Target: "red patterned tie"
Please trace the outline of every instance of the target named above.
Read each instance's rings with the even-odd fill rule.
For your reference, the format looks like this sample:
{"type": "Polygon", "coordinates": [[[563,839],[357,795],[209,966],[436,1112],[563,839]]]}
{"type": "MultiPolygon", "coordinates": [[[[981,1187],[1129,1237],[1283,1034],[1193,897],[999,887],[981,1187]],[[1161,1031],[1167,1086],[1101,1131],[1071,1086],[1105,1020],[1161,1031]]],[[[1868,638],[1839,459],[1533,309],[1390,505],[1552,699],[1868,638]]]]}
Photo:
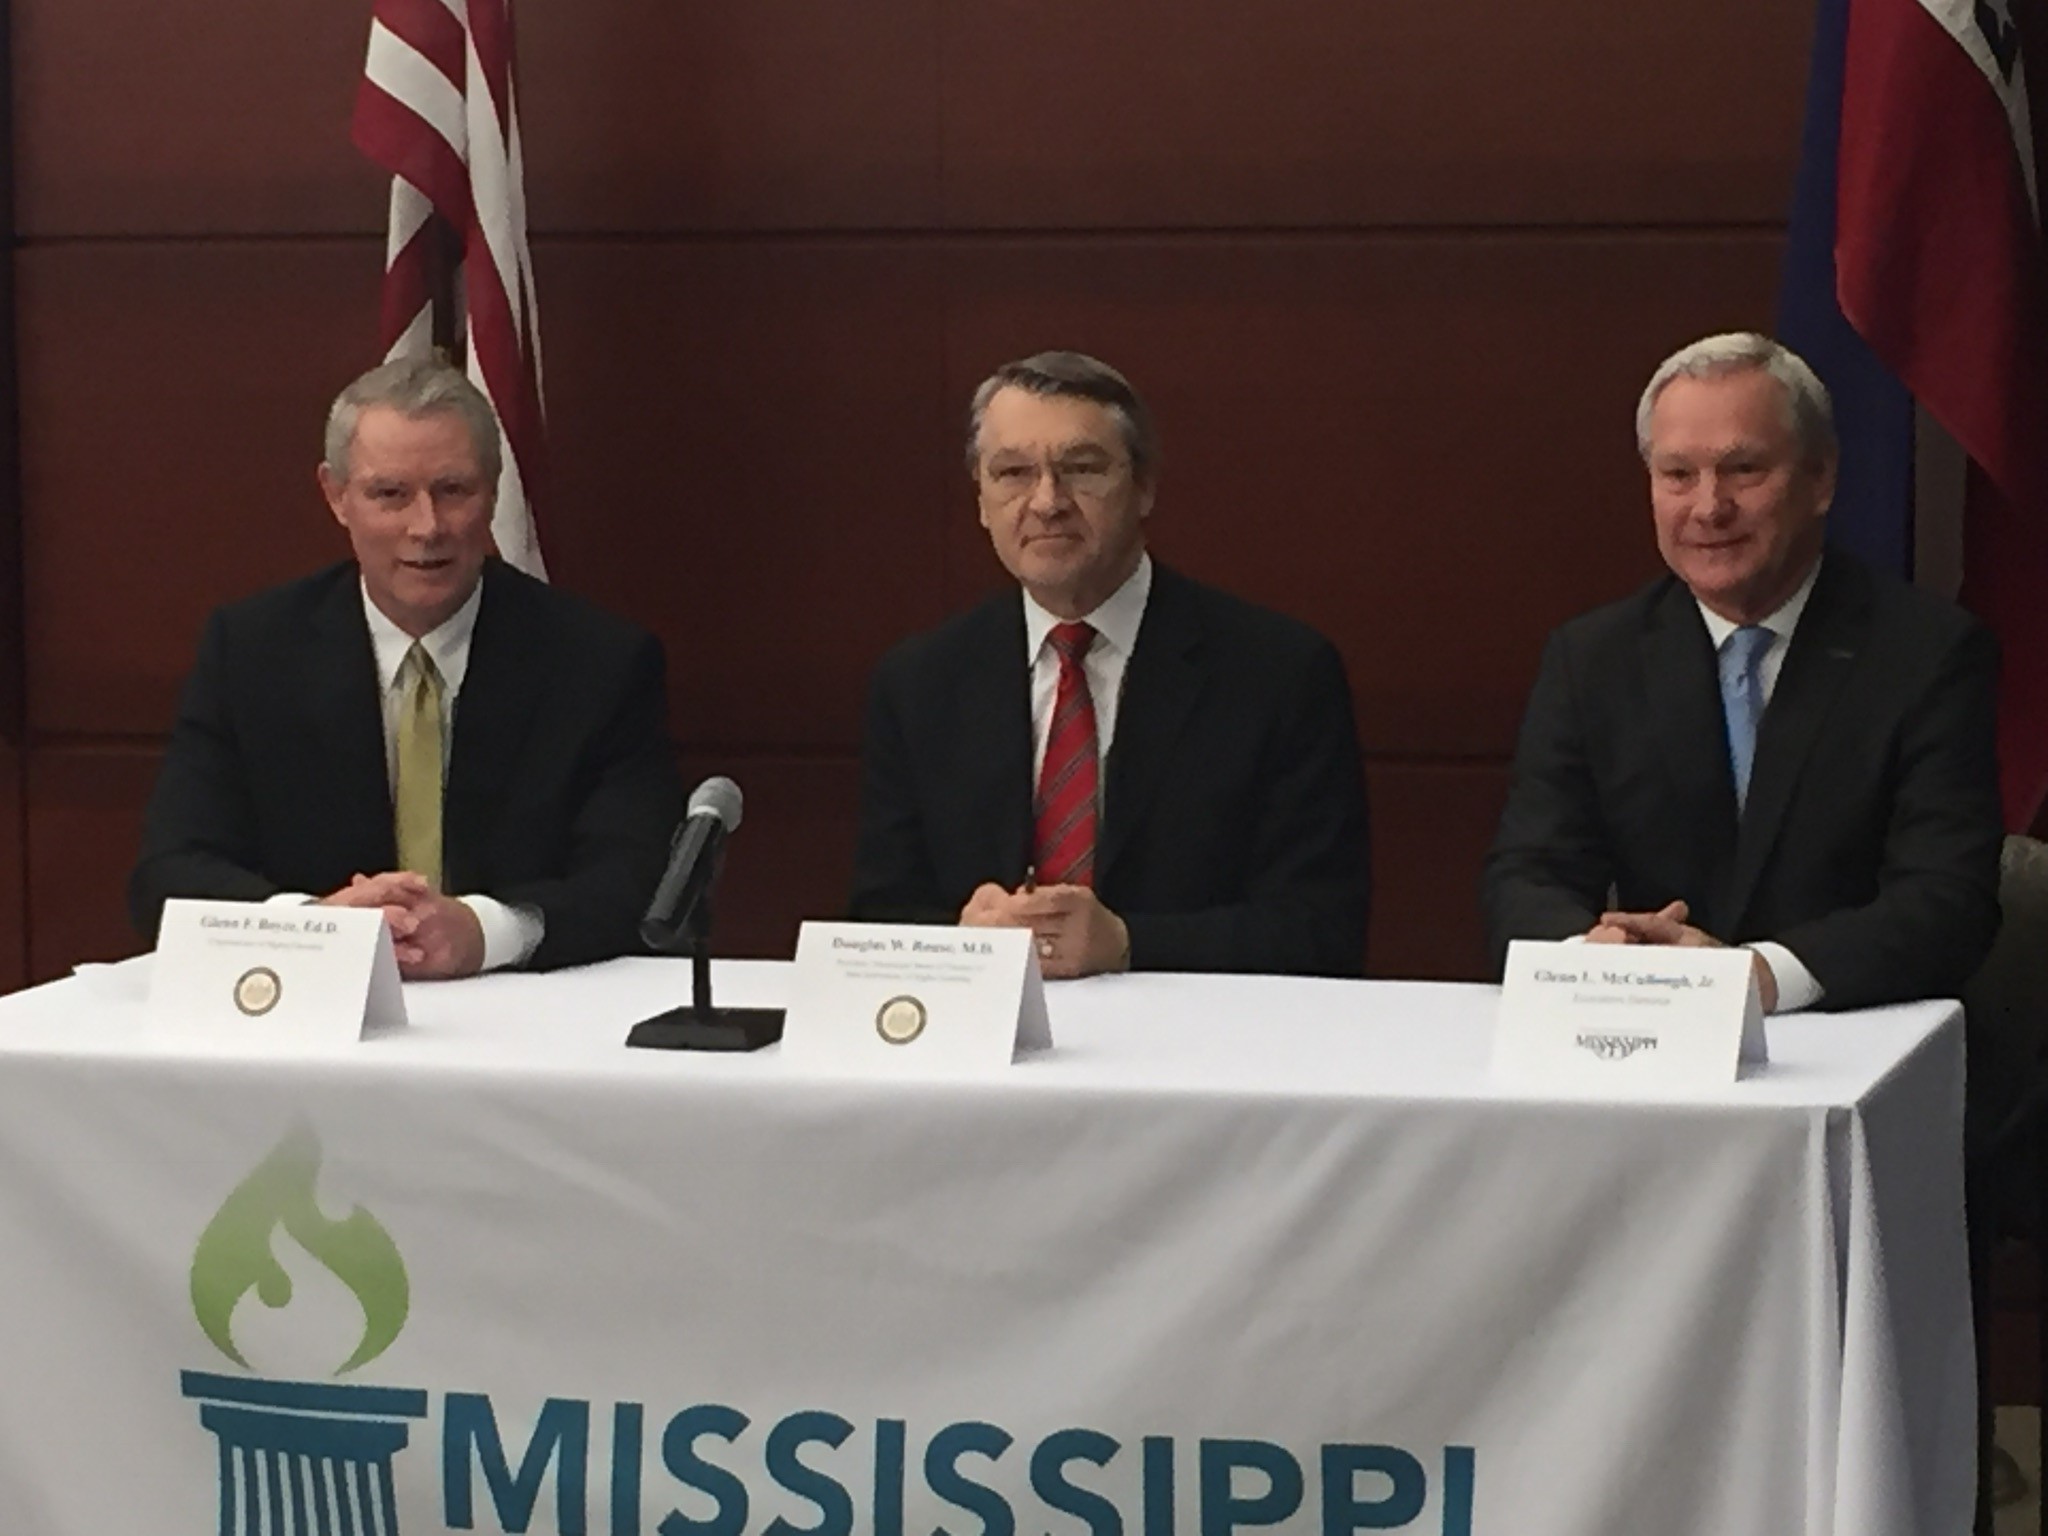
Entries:
{"type": "Polygon", "coordinates": [[[1097,634],[1086,622],[1068,622],[1055,626],[1048,637],[1061,659],[1057,690],[1034,807],[1036,820],[1035,853],[1036,877],[1039,883],[1092,885],[1097,821],[1098,779],[1098,741],[1094,706],[1082,660],[1097,634]]]}

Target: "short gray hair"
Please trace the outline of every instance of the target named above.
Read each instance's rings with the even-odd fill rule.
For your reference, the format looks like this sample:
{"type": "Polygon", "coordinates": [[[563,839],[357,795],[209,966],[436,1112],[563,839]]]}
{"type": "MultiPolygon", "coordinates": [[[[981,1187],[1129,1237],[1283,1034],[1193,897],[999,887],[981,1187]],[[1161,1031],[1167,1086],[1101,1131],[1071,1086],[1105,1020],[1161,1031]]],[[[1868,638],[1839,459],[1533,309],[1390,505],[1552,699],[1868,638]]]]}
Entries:
{"type": "Polygon", "coordinates": [[[1160,463],[1160,449],[1149,410],[1128,380],[1118,370],[1095,358],[1075,351],[1053,350],[1003,364],[975,389],[969,413],[966,459],[970,476],[979,470],[979,437],[989,402],[1002,388],[1015,387],[1037,396],[1085,399],[1103,405],[1115,420],[1136,482],[1151,485],[1160,463]]]}
{"type": "Polygon", "coordinates": [[[1781,384],[1788,424],[1809,466],[1833,460],[1839,450],[1828,390],[1804,358],[1770,338],[1752,331],[1711,335],[1678,350],[1657,367],[1640,399],[1635,419],[1638,451],[1647,462],[1650,452],[1650,423],[1655,402],[1665,388],[1678,378],[1707,379],[1745,371],[1762,371],[1781,384]]]}
{"type": "Polygon", "coordinates": [[[486,395],[439,350],[390,360],[369,370],[347,385],[335,399],[327,417],[324,442],[324,463],[329,473],[340,481],[349,479],[349,456],[362,412],[371,407],[387,407],[412,420],[444,411],[459,416],[468,428],[472,447],[489,490],[497,487],[502,464],[502,441],[497,417],[486,395]]]}

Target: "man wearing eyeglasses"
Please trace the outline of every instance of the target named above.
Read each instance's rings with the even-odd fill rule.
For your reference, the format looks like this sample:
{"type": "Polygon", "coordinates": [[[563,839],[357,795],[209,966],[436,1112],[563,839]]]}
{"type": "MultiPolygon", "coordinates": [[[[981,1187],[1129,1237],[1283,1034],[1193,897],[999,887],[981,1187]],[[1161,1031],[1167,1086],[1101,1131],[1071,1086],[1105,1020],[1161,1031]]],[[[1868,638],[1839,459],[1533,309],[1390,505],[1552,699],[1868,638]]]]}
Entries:
{"type": "Polygon", "coordinates": [[[1081,353],[1048,352],[1002,366],[973,395],[967,460],[993,550],[1022,592],[1003,594],[888,653],[874,675],[865,733],[861,824],[852,905],[856,919],[1030,927],[1047,976],[1070,977],[1127,969],[1356,975],[1362,970],[1369,888],[1366,803],[1349,687],[1335,648],[1308,627],[1180,576],[1148,557],[1144,532],[1158,487],[1158,445],[1145,405],[1118,371],[1081,353]]]}

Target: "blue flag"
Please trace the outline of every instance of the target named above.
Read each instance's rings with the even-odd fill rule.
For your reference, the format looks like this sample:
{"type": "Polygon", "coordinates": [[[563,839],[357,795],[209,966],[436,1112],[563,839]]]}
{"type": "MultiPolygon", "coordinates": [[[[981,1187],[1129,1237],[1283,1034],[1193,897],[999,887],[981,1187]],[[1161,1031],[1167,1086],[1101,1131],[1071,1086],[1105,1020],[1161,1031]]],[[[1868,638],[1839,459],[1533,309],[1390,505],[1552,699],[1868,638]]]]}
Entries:
{"type": "Polygon", "coordinates": [[[1913,554],[1914,403],[1907,389],[1879,359],[1845,317],[1838,300],[1836,275],[1837,179],[1849,0],[1819,0],[1800,164],[1795,186],[1779,300],[1778,338],[1810,363],[1831,392],[1842,457],[1837,495],[1829,517],[1830,539],[1880,568],[1910,578],[1913,554]]]}

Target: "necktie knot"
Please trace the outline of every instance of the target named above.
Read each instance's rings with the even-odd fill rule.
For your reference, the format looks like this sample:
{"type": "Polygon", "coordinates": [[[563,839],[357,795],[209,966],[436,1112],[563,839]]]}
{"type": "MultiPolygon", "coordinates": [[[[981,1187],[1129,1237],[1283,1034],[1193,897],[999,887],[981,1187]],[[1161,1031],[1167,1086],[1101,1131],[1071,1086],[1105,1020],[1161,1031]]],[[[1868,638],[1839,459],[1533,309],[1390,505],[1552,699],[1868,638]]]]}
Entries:
{"type": "Polygon", "coordinates": [[[1070,621],[1055,625],[1049,634],[1049,639],[1064,665],[1078,664],[1084,657],[1098,634],[1092,626],[1083,621],[1070,621]]]}
{"type": "Polygon", "coordinates": [[[415,640],[401,662],[402,691],[412,693],[424,688],[438,697],[442,688],[442,680],[437,667],[423,644],[415,640]]]}
{"type": "Polygon", "coordinates": [[[1724,670],[1731,678],[1745,678],[1755,682],[1762,661],[1776,637],[1773,631],[1761,625],[1746,625],[1731,632],[1721,647],[1721,657],[1724,670]]]}

